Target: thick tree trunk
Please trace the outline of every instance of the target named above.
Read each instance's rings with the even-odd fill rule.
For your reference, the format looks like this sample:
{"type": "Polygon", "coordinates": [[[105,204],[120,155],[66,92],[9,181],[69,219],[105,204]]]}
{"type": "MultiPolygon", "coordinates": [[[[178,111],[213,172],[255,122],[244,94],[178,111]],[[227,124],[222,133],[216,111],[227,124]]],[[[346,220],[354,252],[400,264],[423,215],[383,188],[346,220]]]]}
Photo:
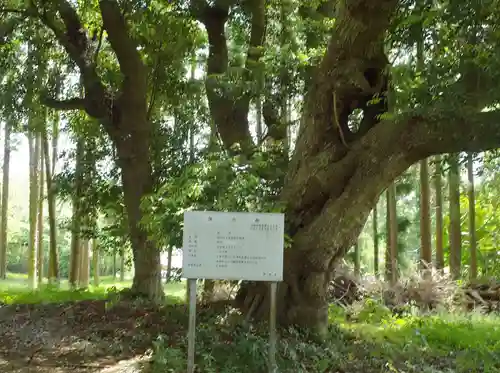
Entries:
{"type": "Polygon", "coordinates": [[[40,11],[40,20],[53,31],[58,41],[79,69],[85,97],[59,101],[47,98],[44,101],[47,105],[60,110],[84,109],[87,114],[100,122],[116,146],[121,173],[125,203],[134,258],[135,274],[132,289],[133,293],[143,295],[151,299],[157,299],[162,293],[160,273],[159,251],[153,242],[149,241],[146,232],[139,226],[142,215],[140,208],[141,198],[151,192],[152,176],[149,154],[152,126],[148,118],[148,73],[141,56],[137,42],[130,33],[123,11],[117,1],[99,0],[99,5],[104,29],[107,33],[107,39],[117,58],[123,79],[119,92],[115,92],[104,85],[92,60],[86,57],[94,52],[94,44],[89,40],[87,31],[72,3],[66,0],[61,0],[55,5],[63,25],[54,22],[53,18],[44,16],[45,12],[40,11]]]}
{"type": "Polygon", "coordinates": [[[4,139],[4,148],[3,171],[2,196],[1,211],[0,241],[0,279],[5,279],[7,271],[7,239],[8,223],[9,189],[10,157],[11,149],[10,145],[11,129],[12,124],[9,121],[5,122],[4,139]]]}
{"type": "Polygon", "coordinates": [[[153,242],[149,240],[147,234],[139,224],[142,218],[141,199],[151,192],[152,185],[151,174],[151,167],[149,157],[149,147],[150,135],[146,118],[130,112],[125,119],[128,123],[121,125],[133,132],[133,136],[125,136],[117,142],[117,152],[122,172],[122,179],[125,204],[127,212],[130,236],[132,245],[135,273],[131,290],[137,295],[149,298],[154,301],[160,300],[163,296],[163,289],[161,285],[161,275],[160,252],[153,242]],[[142,121],[143,127],[136,125],[142,121]]]}
{"type": "MultiPolygon", "coordinates": [[[[448,112],[436,116],[432,107],[432,115],[411,113],[399,116],[399,120],[383,119],[379,116],[387,111],[386,91],[388,87],[387,64],[383,42],[390,18],[398,4],[398,0],[384,0],[375,2],[364,0],[339,2],[334,30],[325,55],[309,87],[294,155],[289,164],[282,200],[286,207],[286,233],[293,239],[292,248],[284,252],[284,281],[278,285],[277,308],[279,322],[311,328],[319,332],[326,331],[328,310],[327,287],[337,262],[356,241],[372,208],[381,194],[395,178],[416,162],[431,155],[468,149],[496,147],[500,139],[497,112],[480,113],[472,112],[452,118],[448,112]],[[355,109],[363,110],[363,118],[358,131],[352,132],[349,128],[349,117],[355,109]],[[381,98],[378,104],[372,105],[367,104],[377,93],[381,98]],[[470,119],[479,126],[471,125],[470,119]]],[[[236,113],[229,108],[245,109],[247,102],[240,102],[214,95],[217,91],[210,80],[207,84],[207,94],[212,115],[224,144],[228,148],[235,143],[248,144],[247,112],[241,109],[236,113]]],[[[227,8],[213,8],[205,4],[199,18],[206,24],[210,44],[208,75],[223,74],[228,64],[224,32],[224,23],[229,13],[227,8]]],[[[240,288],[236,302],[245,312],[261,318],[267,318],[269,307],[269,288],[267,284],[248,283],[240,288]]],[[[256,29],[254,21],[259,13],[253,12],[252,35],[256,29]]]]}

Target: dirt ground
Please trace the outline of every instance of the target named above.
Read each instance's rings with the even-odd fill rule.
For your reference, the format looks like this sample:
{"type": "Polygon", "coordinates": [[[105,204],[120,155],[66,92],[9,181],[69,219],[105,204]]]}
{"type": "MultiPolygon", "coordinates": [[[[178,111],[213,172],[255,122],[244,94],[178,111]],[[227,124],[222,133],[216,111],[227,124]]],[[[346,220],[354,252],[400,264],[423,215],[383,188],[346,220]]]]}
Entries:
{"type": "Polygon", "coordinates": [[[185,334],[186,314],[185,305],[157,308],[129,303],[110,304],[105,301],[83,301],[78,303],[21,305],[0,305],[0,372],[32,373],[64,373],[68,372],[85,373],[142,373],[148,371],[148,361],[147,356],[155,339],[162,333],[172,339],[182,339],[185,334]]]}

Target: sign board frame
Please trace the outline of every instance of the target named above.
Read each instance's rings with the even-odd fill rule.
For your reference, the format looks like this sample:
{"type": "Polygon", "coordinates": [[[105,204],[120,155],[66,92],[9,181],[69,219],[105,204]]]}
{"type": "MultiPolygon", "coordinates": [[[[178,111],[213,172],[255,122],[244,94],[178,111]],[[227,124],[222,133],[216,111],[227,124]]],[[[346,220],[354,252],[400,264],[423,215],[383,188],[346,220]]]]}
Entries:
{"type": "Polygon", "coordinates": [[[184,213],[183,256],[183,278],[192,278],[256,281],[283,281],[284,216],[282,213],[242,213],[203,211],[188,211],[184,213]]]}
{"type": "Polygon", "coordinates": [[[184,216],[183,245],[183,277],[188,279],[189,303],[188,350],[187,373],[194,373],[195,367],[196,292],[197,278],[210,279],[241,280],[254,281],[265,281],[270,283],[269,358],[269,373],[277,373],[277,366],[275,357],[277,340],[276,329],[276,303],[277,283],[283,280],[284,232],[284,214],[276,213],[253,213],[231,212],[201,211],[185,211],[184,216]]]}

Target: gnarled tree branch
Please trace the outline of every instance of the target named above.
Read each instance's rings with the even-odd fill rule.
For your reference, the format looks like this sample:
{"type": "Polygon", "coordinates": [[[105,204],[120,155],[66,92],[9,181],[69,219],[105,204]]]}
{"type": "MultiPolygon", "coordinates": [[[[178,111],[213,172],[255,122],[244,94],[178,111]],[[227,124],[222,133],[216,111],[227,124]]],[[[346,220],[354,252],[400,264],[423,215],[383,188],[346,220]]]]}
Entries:
{"type": "Polygon", "coordinates": [[[46,106],[55,110],[59,110],[64,111],[72,110],[85,109],[85,100],[81,98],[72,98],[64,100],[58,100],[48,97],[41,97],[41,103],[46,106]]]}
{"type": "Polygon", "coordinates": [[[384,0],[373,2],[366,0],[344,0],[338,7],[335,28],[327,48],[326,54],[317,70],[312,82],[306,99],[305,108],[308,118],[303,118],[300,128],[294,155],[291,160],[286,182],[293,184],[294,176],[304,159],[320,152],[326,147],[332,147],[333,159],[337,161],[348,153],[342,144],[340,134],[333,122],[333,94],[335,90],[336,105],[344,120],[357,106],[351,107],[361,96],[371,92],[363,92],[363,86],[370,82],[363,81],[365,70],[372,68],[378,73],[387,67],[383,50],[383,40],[393,12],[398,4],[398,0],[384,0]]]}
{"type": "Polygon", "coordinates": [[[55,37],[78,67],[80,71],[85,89],[86,104],[85,109],[88,114],[106,124],[112,123],[111,112],[110,108],[113,106],[113,101],[103,84],[97,73],[96,69],[89,46],[89,41],[80,19],[74,8],[69,3],[67,0],[59,0],[45,8],[37,11],[38,17],[47,27],[53,31],[55,37]],[[63,23],[57,21],[56,13],[59,13],[63,23]]]}
{"type": "Polygon", "coordinates": [[[312,224],[304,217],[299,221],[289,222],[291,230],[295,232],[294,240],[308,240],[308,245],[297,247],[307,247],[313,250],[316,246],[349,248],[353,242],[341,242],[341,237],[356,238],[344,232],[337,232],[335,224],[326,230],[325,219],[332,221],[350,221],[354,223],[367,217],[380,194],[395,178],[416,162],[432,155],[464,151],[477,152],[500,147],[500,110],[495,111],[470,113],[433,112],[428,116],[419,116],[411,115],[395,120],[385,120],[371,130],[361,139],[354,143],[346,157],[336,162],[331,158],[332,154],[327,151],[305,161],[297,175],[296,183],[287,185],[283,196],[288,202],[291,209],[318,204],[324,212],[315,216],[312,224]],[[371,186],[359,194],[359,186],[368,182],[371,186]],[[308,226],[307,231],[301,230],[301,226],[308,226]]]}
{"type": "MultiPolygon", "coordinates": [[[[191,0],[191,9],[196,18],[204,24],[207,30],[209,42],[209,56],[207,62],[207,78],[206,83],[207,93],[211,114],[215,121],[220,136],[227,150],[234,144],[238,143],[245,149],[251,148],[253,143],[248,126],[248,113],[252,94],[246,92],[235,94],[221,94],[218,80],[220,76],[226,74],[228,69],[228,53],[227,42],[224,31],[224,27],[229,15],[229,8],[235,2],[229,1],[217,0],[213,6],[209,6],[205,0],[191,0]]],[[[253,73],[257,67],[259,60],[262,55],[266,24],[264,0],[255,0],[248,7],[252,15],[252,25],[244,77],[247,81],[254,78],[253,73]]]]}
{"type": "Polygon", "coordinates": [[[112,0],[102,0],[99,2],[104,28],[108,34],[108,39],[117,57],[121,71],[124,77],[122,89],[123,97],[127,98],[127,104],[131,105],[130,98],[136,97],[141,99],[133,103],[141,105],[145,103],[144,98],[147,91],[147,76],[145,66],[137,49],[137,43],[129,34],[128,28],[125,20],[116,1],[112,0]]]}

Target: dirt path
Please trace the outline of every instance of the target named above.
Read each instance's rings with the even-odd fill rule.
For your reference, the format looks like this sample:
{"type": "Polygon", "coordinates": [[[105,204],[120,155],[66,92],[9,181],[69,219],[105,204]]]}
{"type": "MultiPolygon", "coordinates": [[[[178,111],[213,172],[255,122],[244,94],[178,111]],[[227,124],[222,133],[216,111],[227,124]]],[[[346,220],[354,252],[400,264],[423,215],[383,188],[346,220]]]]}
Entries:
{"type": "Polygon", "coordinates": [[[68,372],[85,373],[137,373],[148,370],[145,356],[159,334],[167,335],[171,340],[180,340],[186,332],[184,328],[186,313],[183,306],[172,306],[159,309],[126,303],[111,305],[103,301],[84,301],[76,303],[35,305],[0,305],[0,371],[20,373],[64,373],[68,372]]]}

